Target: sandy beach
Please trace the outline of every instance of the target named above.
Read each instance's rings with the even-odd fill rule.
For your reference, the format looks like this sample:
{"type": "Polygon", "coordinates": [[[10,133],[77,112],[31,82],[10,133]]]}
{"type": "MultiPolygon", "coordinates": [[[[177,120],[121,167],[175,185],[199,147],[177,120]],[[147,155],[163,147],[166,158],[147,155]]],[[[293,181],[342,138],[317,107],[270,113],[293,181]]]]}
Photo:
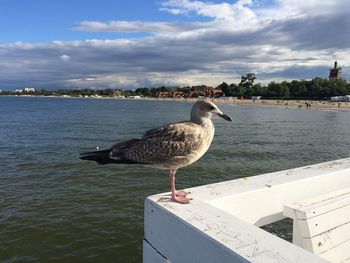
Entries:
{"type": "MultiPolygon", "coordinates": [[[[241,99],[218,98],[210,99],[218,104],[232,104],[244,106],[259,106],[276,107],[288,109],[309,109],[332,110],[350,110],[350,102],[337,102],[325,101],[303,100],[286,100],[258,99],[254,100],[250,99],[246,99],[240,100],[241,99]]],[[[23,95],[13,97],[23,97],[54,98],[61,98],[84,99],[109,99],[132,100],[146,100],[169,101],[178,101],[192,103],[198,100],[198,98],[164,98],[142,97],[132,98],[134,97],[82,97],[60,96],[43,96],[23,95]]],[[[12,97],[11,95],[5,95],[4,97],[8,96],[12,97]]]]}
{"type": "MultiPolygon", "coordinates": [[[[301,100],[281,100],[259,99],[260,100],[244,99],[243,100],[237,99],[216,98],[211,100],[218,104],[232,104],[244,106],[259,106],[276,107],[290,109],[306,109],[335,110],[350,110],[350,102],[339,102],[323,101],[301,100]]],[[[140,98],[142,99],[146,99],[167,101],[174,101],[172,100],[187,102],[193,102],[197,100],[197,98],[167,98],[163,99],[159,98],[140,98]]]]}
{"type": "Polygon", "coordinates": [[[217,99],[216,101],[219,103],[230,103],[240,105],[249,105],[277,107],[292,109],[317,109],[328,110],[326,109],[333,110],[350,110],[350,102],[339,102],[321,101],[299,100],[264,100],[266,99],[256,100],[247,99],[241,100],[237,99],[235,100],[217,99]]]}

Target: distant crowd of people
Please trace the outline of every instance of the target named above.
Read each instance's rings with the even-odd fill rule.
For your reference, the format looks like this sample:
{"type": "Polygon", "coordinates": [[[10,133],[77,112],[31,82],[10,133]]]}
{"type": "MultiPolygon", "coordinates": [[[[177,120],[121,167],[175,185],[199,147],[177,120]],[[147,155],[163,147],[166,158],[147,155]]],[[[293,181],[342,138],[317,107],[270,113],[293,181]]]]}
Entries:
{"type": "MultiPolygon", "coordinates": [[[[306,109],[311,109],[312,105],[311,102],[306,101],[304,102],[306,109]]],[[[298,109],[302,109],[302,104],[299,104],[298,107],[298,109]]]]}

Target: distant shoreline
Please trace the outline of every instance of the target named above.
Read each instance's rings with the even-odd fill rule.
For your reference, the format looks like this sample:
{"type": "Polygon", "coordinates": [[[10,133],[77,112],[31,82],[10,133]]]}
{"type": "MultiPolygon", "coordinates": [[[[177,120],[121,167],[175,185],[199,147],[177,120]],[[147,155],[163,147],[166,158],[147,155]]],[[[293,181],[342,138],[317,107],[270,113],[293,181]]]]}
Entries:
{"type": "MultiPolygon", "coordinates": [[[[217,98],[213,98],[212,101],[219,104],[229,104],[243,106],[252,106],[275,107],[287,109],[309,109],[332,110],[350,110],[350,102],[336,102],[317,100],[293,100],[261,99],[257,100],[247,99],[239,100],[241,99],[217,98]]],[[[114,99],[119,100],[140,100],[163,101],[173,101],[186,102],[191,103],[199,99],[196,98],[164,98],[142,97],[138,98],[126,97],[86,97],[64,96],[57,96],[51,95],[47,96],[25,95],[1,95],[5,97],[26,97],[47,98],[70,99],[106,99],[110,100],[114,99]]]]}
{"type": "Polygon", "coordinates": [[[246,99],[241,101],[237,99],[231,102],[227,102],[227,100],[219,100],[220,103],[226,103],[239,105],[246,106],[250,105],[253,106],[265,106],[282,108],[287,109],[301,109],[299,110],[305,109],[309,110],[313,109],[326,110],[350,110],[350,102],[335,102],[315,100],[280,100],[266,99],[268,100],[262,99],[258,100],[246,99]]]}

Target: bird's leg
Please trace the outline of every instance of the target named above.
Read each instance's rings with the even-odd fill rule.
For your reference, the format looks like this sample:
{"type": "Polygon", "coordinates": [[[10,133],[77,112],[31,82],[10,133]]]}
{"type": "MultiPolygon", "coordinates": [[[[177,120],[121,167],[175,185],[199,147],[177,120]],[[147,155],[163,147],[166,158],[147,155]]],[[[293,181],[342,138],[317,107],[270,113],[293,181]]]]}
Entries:
{"type": "Polygon", "coordinates": [[[189,192],[181,191],[176,191],[175,188],[175,178],[176,170],[170,170],[170,171],[169,175],[171,184],[172,200],[179,203],[185,204],[190,203],[188,202],[193,199],[190,198],[186,198],[186,195],[190,193],[189,192]]]}
{"type": "MultiPolygon", "coordinates": [[[[190,195],[190,192],[187,192],[183,190],[176,190],[175,188],[175,195],[178,196],[186,197],[189,193],[190,195]]],[[[173,171],[174,179],[173,178],[174,182],[174,188],[175,186],[175,177],[176,171],[177,170],[173,171]]]]}

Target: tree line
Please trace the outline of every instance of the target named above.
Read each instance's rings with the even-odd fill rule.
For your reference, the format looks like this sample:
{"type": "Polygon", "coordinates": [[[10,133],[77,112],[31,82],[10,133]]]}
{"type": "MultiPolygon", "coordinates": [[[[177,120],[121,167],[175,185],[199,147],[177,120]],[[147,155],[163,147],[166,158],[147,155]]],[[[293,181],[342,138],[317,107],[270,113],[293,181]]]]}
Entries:
{"type": "MultiPolygon", "coordinates": [[[[312,99],[316,100],[323,99],[328,99],[333,96],[339,96],[350,95],[350,83],[342,79],[331,79],[315,78],[311,80],[298,80],[277,82],[273,81],[264,86],[259,83],[255,83],[256,79],[256,74],[250,73],[242,76],[240,83],[229,83],[223,82],[215,88],[221,89],[225,97],[239,97],[250,98],[253,96],[261,96],[266,99],[312,99]]],[[[0,95],[26,95],[49,96],[63,96],[65,95],[73,97],[90,97],[95,96],[108,97],[119,96],[128,97],[132,96],[157,97],[160,92],[168,92],[177,91],[185,93],[208,88],[206,85],[200,85],[198,86],[172,87],[165,86],[149,88],[145,87],[134,90],[106,89],[60,89],[55,91],[42,89],[31,92],[25,92],[24,88],[20,93],[11,91],[2,91],[0,95]]]]}
{"type": "Polygon", "coordinates": [[[241,82],[238,84],[232,83],[230,85],[224,82],[218,86],[225,94],[225,96],[244,97],[261,96],[267,99],[315,99],[313,100],[322,99],[327,99],[333,96],[342,96],[350,94],[350,83],[342,79],[331,79],[315,78],[311,80],[298,80],[278,82],[273,81],[264,87],[259,83],[255,84],[256,77],[255,74],[250,73],[241,77],[241,82]]]}

